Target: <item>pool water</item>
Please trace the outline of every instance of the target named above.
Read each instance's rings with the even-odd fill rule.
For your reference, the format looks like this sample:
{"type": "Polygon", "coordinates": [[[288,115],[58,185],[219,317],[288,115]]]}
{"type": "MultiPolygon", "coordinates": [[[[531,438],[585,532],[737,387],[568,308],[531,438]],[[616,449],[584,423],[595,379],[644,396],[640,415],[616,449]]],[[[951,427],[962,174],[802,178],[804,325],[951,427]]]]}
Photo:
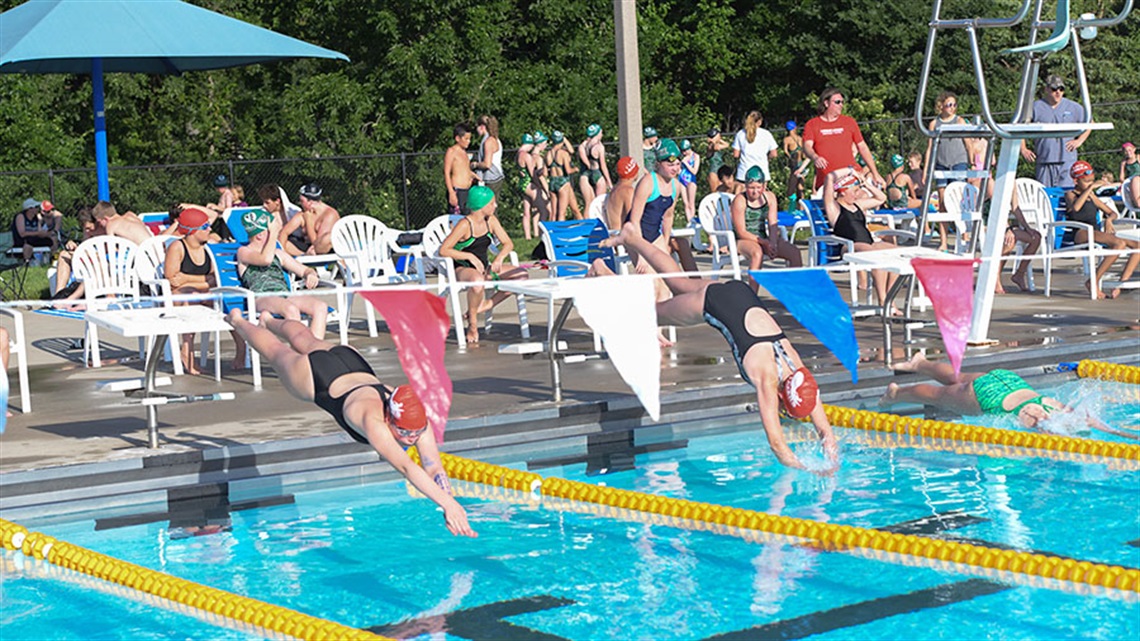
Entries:
{"type": "MultiPolygon", "coordinates": [[[[201,583],[386,635],[431,638],[655,639],[858,638],[1126,639],[1140,637],[1140,603],[1126,594],[1097,594],[1089,588],[1050,589],[1005,583],[968,572],[900,564],[782,542],[754,543],[724,535],[560,510],[518,494],[515,501],[464,498],[479,539],[451,538],[430,501],[410,498],[403,482],[301,492],[274,506],[236,511],[219,520],[217,507],[202,511],[215,533],[193,536],[186,520],[115,527],[109,521],[24,525],[89,548],[201,583]]],[[[841,429],[842,467],[832,478],[780,467],[756,426],[745,431],[680,440],[654,453],[608,457],[624,463],[598,466],[595,459],[543,464],[540,474],[820,521],[903,532],[1140,568],[1140,472],[1112,463],[1068,462],[1037,458],[1001,458],[861,444],[858,433],[841,429]]],[[[32,638],[86,639],[161,638],[250,638],[247,632],[217,628],[185,615],[146,608],[117,597],[7,571],[3,586],[3,639],[32,638]]],[[[1105,420],[1128,422],[1138,408],[1109,403],[1105,420]]],[[[809,456],[813,444],[796,446],[809,456]]]]}

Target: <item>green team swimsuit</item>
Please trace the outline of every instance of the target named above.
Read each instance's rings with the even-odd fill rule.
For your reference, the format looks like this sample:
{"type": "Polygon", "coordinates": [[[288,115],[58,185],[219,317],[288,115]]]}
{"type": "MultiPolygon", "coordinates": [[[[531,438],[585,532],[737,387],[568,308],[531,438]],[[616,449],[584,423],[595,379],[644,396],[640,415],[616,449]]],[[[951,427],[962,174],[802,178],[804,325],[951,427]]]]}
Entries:
{"type": "Polygon", "coordinates": [[[891,209],[906,209],[909,202],[908,192],[905,185],[898,185],[897,180],[903,175],[901,174],[893,179],[886,187],[885,192],[888,196],[887,203],[887,207],[891,209]],[[890,199],[889,195],[892,188],[899,190],[901,194],[900,198],[896,200],[890,199]]]}
{"type": "Polygon", "coordinates": [[[718,150],[710,155],[706,163],[707,169],[706,173],[711,174],[717,174],[720,168],[725,164],[723,155],[725,150],[718,150]]]}
{"type": "Polygon", "coordinates": [[[744,213],[746,229],[754,229],[757,236],[764,239],[768,239],[767,212],[768,200],[766,193],[764,200],[759,208],[752,208],[745,199],[745,209],[744,213]]]}
{"type": "Polygon", "coordinates": [[[1022,408],[1029,404],[1038,404],[1049,413],[1054,408],[1045,404],[1043,395],[1039,395],[1020,404],[1011,410],[1004,410],[1003,401],[1008,395],[1021,390],[1032,390],[1033,388],[1014,372],[1002,369],[996,369],[972,381],[972,386],[979,405],[984,414],[1003,415],[1007,414],[1016,416],[1022,408]]]}
{"type": "Polygon", "coordinates": [[[1121,178],[1123,180],[1131,177],[1140,176],[1140,160],[1135,162],[1125,164],[1125,176],[1121,178]]]}

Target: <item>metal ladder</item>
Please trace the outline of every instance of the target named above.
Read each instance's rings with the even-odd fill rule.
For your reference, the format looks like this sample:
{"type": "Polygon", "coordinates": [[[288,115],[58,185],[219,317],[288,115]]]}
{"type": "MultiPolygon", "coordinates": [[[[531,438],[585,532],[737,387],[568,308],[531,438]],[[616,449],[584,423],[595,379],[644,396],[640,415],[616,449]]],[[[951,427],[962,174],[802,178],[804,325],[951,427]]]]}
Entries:
{"type": "MultiPolygon", "coordinates": [[[[1000,273],[1000,256],[1022,143],[1026,139],[1074,137],[1088,130],[1112,130],[1113,124],[1092,122],[1092,109],[1078,36],[1082,28],[1114,26],[1127,19],[1134,0],[1125,0],[1120,12],[1111,18],[1075,19],[1070,15],[1069,0],[1057,0],[1055,20],[1042,20],[1044,0],[1023,0],[1017,12],[1009,18],[946,19],[942,15],[942,0],[934,0],[921,78],[915,104],[914,121],[919,133],[932,140],[931,159],[927,172],[927,184],[916,241],[920,245],[925,231],[934,176],[933,161],[941,138],[986,138],[987,146],[983,169],[982,181],[979,199],[984,196],[994,142],[999,143],[993,196],[990,202],[981,254],[983,258],[974,296],[974,306],[969,341],[972,345],[990,342],[987,337],[993,303],[993,291],[1000,273]],[[982,114],[979,123],[963,125],[946,125],[933,132],[927,129],[923,113],[937,35],[943,30],[963,30],[968,36],[982,114]],[[1016,108],[1010,123],[997,123],[991,107],[977,32],[985,28],[1011,28],[1025,20],[1032,8],[1033,15],[1028,44],[1002,53],[1024,56],[1016,108]],[[1061,124],[1029,123],[1041,60],[1071,44],[1086,121],[1082,123],[1061,124]],[[1038,31],[1047,29],[1053,32],[1044,40],[1038,40],[1038,31]]],[[[975,222],[969,252],[975,251],[979,220],[975,222]]]]}

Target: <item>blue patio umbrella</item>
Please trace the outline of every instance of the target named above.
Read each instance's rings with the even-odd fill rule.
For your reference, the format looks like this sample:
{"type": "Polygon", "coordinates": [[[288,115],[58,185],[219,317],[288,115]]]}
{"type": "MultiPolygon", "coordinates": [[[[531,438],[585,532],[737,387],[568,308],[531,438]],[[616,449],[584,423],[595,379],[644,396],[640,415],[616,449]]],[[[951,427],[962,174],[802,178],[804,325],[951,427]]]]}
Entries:
{"type": "Polygon", "coordinates": [[[103,73],[115,73],[180,74],[186,71],[201,71],[298,58],[323,58],[349,60],[345,55],[177,0],[33,0],[0,14],[0,73],[47,73],[88,74],[92,77],[98,195],[101,200],[109,200],[108,163],[104,113],[103,73]]]}

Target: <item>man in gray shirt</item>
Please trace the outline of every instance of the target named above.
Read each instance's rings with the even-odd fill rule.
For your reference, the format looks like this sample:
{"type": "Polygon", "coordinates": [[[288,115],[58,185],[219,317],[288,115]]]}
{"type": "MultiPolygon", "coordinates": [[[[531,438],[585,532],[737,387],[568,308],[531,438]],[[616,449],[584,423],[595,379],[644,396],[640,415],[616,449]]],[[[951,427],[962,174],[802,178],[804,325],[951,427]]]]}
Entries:
{"type": "MultiPolygon", "coordinates": [[[[1091,130],[1086,130],[1078,136],[1063,138],[1041,138],[1036,140],[1035,150],[1031,151],[1023,139],[1021,154],[1028,162],[1035,162],[1036,180],[1047,187],[1062,187],[1068,189],[1073,188],[1073,181],[1069,174],[1070,168],[1077,159],[1077,150],[1089,136],[1091,130]]],[[[1046,79],[1042,97],[1034,102],[1032,122],[1049,124],[1074,123],[1084,122],[1086,118],[1085,111],[1081,105],[1064,97],[1065,87],[1064,81],[1059,76],[1050,74],[1046,79]]]]}

